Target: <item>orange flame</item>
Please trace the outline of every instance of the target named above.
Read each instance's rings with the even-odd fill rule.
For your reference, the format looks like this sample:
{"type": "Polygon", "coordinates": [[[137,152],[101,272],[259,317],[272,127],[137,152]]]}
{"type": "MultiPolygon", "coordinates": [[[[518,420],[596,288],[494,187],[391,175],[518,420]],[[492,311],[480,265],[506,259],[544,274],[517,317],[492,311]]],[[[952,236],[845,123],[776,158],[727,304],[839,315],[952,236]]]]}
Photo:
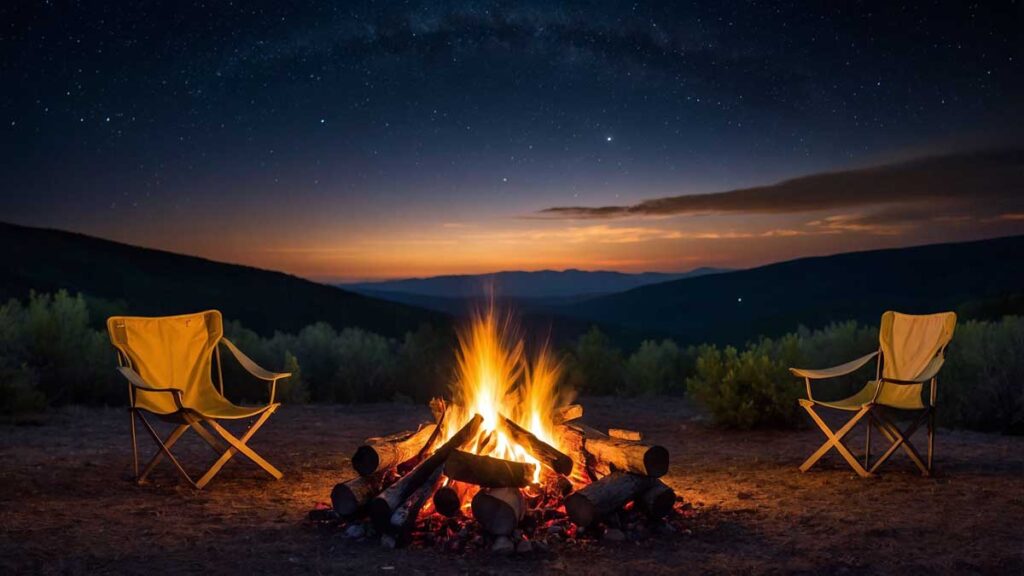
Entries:
{"type": "Polygon", "coordinates": [[[459,331],[459,347],[456,353],[458,372],[452,387],[453,402],[445,419],[445,433],[449,438],[475,414],[479,414],[483,420],[480,433],[467,449],[476,453],[535,465],[534,482],[539,482],[541,474],[540,463],[506,433],[500,423],[502,416],[509,418],[547,443],[559,448],[552,423],[553,411],[568,400],[560,391],[558,385],[562,368],[545,345],[530,363],[524,351],[525,345],[510,315],[500,319],[492,304],[485,311],[474,313],[468,326],[459,331]]]}

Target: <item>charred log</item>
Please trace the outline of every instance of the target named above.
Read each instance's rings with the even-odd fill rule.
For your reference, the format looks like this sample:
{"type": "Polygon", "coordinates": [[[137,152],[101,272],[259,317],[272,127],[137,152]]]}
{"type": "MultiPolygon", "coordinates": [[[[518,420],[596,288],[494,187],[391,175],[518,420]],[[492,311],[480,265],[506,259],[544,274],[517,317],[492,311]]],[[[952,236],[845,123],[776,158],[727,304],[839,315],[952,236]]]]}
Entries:
{"type": "Polygon", "coordinates": [[[456,486],[450,484],[440,488],[434,493],[433,500],[435,509],[441,514],[447,517],[454,517],[458,515],[462,509],[464,492],[458,489],[456,486]]]}
{"type": "Polygon", "coordinates": [[[654,480],[653,485],[642,493],[640,497],[636,499],[636,505],[649,517],[653,519],[659,519],[665,517],[673,508],[676,498],[674,490],[659,480],[654,480]]]}
{"type": "Polygon", "coordinates": [[[509,536],[515,530],[523,516],[525,508],[525,500],[519,489],[514,488],[481,489],[473,499],[471,505],[474,518],[490,534],[498,536],[509,536]]]}
{"type": "Polygon", "coordinates": [[[346,482],[337,484],[332,490],[331,497],[333,508],[338,515],[345,517],[353,515],[369,503],[372,498],[381,490],[381,478],[379,474],[372,476],[360,476],[346,482]]]}
{"type": "Polygon", "coordinates": [[[437,428],[436,424],[426,424],[414,432],[404,432],[384,437],[368,439],[365,444],[357,449],[351,459],[353,468],[361,475],[366,476],[391,468],[416,457],[428,442],[437,428]]]}
{"type": "Polygon", "coordinates": [[[538,438],[533,434],[503,415],[501,419],[505,429],[515,442],[520,445],[543,465],[558,474],[565,475],[571,474],[573,467],[573,460],[568,456],[549,444],[538,438]]]}
{"type": "Polygon", "coordinates": [[[444,474],[453,480],[490,488],[505,487],[523,487],[532,482],[535,469],[535,465],[474,454],[455,449],[449,456],[444,465],[444,474]]]}
{"type": "Polygon", "coordinates": [[[573,522],[581,526],[590,526],[602,517],[620,508],[628,502],[637,498],[652,487],[657,480],[646,476],[620,472],[615,472],[575,492],[567,497],[565,501],[566,511],[573,522]]]}
{"type": "MultiPolygon", "coordinates": [[[[584,450],[584,436],[582,431],[575,427],[563,425],[555,426],[555,433],[559,440],[559,445],[564,449],[566,454],[572,459],[574,468],[580,473],[590,477],[590,468],[586,460],[586,454],[584,450]]],[[[597,479],[593,477],[589,479],[597,479]]]]}
{"type": "Polygon", "coordinates": [[[612,428],[608,430],[608,437],[637,442],[642,441],[642,433],[638,431],[612,428]]]}
{"type": "Polygon", "coordinates": [[[435,472],[439,470],[452,451],[456,450],[475,437],[482,423],[482,417],[474,414],[474,417],[441,446],[404,476],[382,492],[370,502],[370,515],[375,527],[382,531],[387,527],[394,512],[409,496],[414,491],[430,479],[435,472]]]}
{"type": "Polygon", "coordinates": [[[667,473],[669,465],[669,453],[663,446],[646,444],[610,437],[588,426],[581,424],[571,424],[567,426],[576,428],[582,432],[584,437],[584,450],[593,463],[594,468],[600,473],[609,473],[613,471],[622,471],[657,478],[667,473]]]}
{"type": "Polygon", "coordinates": [[[412,530],[421,509],[434,492],[440,481],[442,468],[438,467],[423,484],[418,487],[395,509],[390,518],[390,529],[395,534],[397,545],[404,546],[410,542],[412,530]]]}
{"type": "Polygon", "coordinates": [[[553,418],[555,424],[561,424],[581,418],[583,415],[583,407],[579,404],[572,404],[563,406],[555,410],[553,418]]]}

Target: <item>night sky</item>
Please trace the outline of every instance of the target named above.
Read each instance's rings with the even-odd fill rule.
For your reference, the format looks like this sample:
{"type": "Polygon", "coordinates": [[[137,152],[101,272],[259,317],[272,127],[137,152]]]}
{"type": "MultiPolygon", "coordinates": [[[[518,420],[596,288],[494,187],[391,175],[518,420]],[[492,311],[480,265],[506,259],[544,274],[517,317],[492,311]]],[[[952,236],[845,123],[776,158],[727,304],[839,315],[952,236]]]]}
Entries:
{"type": "Polygon", "coordinates": [[[1022,2],[943,2],[902,8],[899,2],[507,2],[339,2],[211,2],[9,2],[0,7],[0,183],[0,220],[72,230],[137,244],[277,269],[327,281],[519,269],[564,268],[676,271],[703,265],[748,266],[810,254],[1024,233],[1024,37],[1022,2]],[[887,170],[856,171],[839,186],[827,178],[770,186],[795,177],[896,163],[904,180],[886,181],[887,170]],[[908,161],[949,154],[946,161],[908,161]]]}

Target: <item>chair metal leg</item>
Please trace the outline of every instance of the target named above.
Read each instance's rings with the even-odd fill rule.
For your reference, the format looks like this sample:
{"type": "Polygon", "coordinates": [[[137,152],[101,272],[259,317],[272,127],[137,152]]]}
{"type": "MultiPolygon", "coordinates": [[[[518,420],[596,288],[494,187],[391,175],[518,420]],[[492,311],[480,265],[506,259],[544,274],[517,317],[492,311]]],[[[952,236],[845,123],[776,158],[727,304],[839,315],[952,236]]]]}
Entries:
{"type": "Polygon", "coordinates": [[[871,470],[872,474],[898,449],[902,449],[914,463],[925,477],[930,475],[930,468],[924,462],[909,440],[919,427],[926,422],[927,414],[918,418],[906,431],[902,432],[893,424],[881,415],[877,415],[877,422],[879,429],[892,443],[886,451],[875,463],[871,470]]]}
{"type": "Polygon", "coordinates": [[[870,466],[871,436],[871,427],[872,429],[870,419],[866,426],[865,454],[864,457],[864,467],[867,468],[870,466]]]}
{"type": "Polygon", "coordinates": [[[133,456],[133,478],[138,481],[139,475],[139,467],[138,456],[137,441],[135,423],[135,411],[130,409],[129,412],[131,437],[133,456]]]}
{"type": "Polygon", "coordinates": [[[936,417],[934,408],[932,408],[929,413],[929,418],[927,430],[928,432],[928,441],[927,464],[928,471],[931,472],[933,468],[934,436],[935,438],[935,425],[936,417]]]}
{"type": "Polygon", "coordinates": [[[805,404],[804,407],[827,438],[826,442],[813,453],[800,467],[800,472],[806,472],[826,453],[834,447],[860,477],[868,477],[872,474],[863,467],[844,444],[842,440],[855,426],[862,418],[870,413],[872,406],[863,406],[844,426],[834,433],[813,409],[813,405],[805,404]]]}
{"type": "Polygon", "coordinates": [[[204,427],[199,419],[188,414],[184,414],[185,419],[196,433],[219,455],[223,454],[229,447],[215,437],[204,427]]]}
{"type": "Polygon", "coordinates": [[[207,423],[231,445],[197,482],[197,486],[202,489],[234,455],[240,452],[276,479],[280,479],[284,476],[279,470],[257,454],[246,444],[266,421],[276,408],[265,411],[260,417],[245,433],[241,438],[237,438],[221,426],[214,420],[207,420],[207,423]]]}
{"type": "Polygon", "coordinates": [[[169,450],[189,427],[187,424],[181,424],[169,435],[166,441],[162,441],[156,432],[144,417],[140,414],[140,418],[145,427],[161,450],[152,458],[142,473],[137,479],[137,483],[142,484],[148,475],[159,462],[164,455],[172,462],[179,473],[192,487],[197,487],[195,482],[191,478],[179,462],[169,450]]]}

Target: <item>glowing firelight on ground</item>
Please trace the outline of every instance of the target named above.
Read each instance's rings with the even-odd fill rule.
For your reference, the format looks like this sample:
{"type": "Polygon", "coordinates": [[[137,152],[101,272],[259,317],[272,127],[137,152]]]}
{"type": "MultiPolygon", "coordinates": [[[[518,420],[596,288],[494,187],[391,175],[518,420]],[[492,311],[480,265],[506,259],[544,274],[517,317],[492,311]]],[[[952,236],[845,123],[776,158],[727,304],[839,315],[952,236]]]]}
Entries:
{"type": "Polygon", "coordinates": [[[484,311],[475,313],[468,326],[459,331],[459,347],[457,354],[458,372],[452,386],[453,403],[445,420],[445,433],[449,438],[475,414],[479,414],[483,420],[479,436],[466,448],[471,452],[503,459],[535,464],[534,482],[539,482],[541,475],[540,463],[508,435],[501,424],[503,415],[551,445],[560,448],[552,421],[554,410],[571,400],[559,391],[560,366],[545,345],[530,359],[525,351],[525,343],[510,315],[502,316],[491,306],[484,311]]]}

